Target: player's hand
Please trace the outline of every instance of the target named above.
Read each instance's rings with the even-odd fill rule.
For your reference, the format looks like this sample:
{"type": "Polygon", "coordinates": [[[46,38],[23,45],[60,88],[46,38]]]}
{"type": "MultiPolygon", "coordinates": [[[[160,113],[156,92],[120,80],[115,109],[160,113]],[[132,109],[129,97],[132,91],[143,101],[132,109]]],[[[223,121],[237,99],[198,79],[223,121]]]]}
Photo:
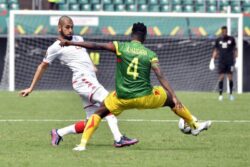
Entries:
{"type": "Polygon", "coordinates": [[[175,104],[175,108],[177,108],[178,109],[183,107],[182,103],[181,103],[177,97],[173,97],[173,101],[175,104]]]}
{"type": "Polygon", "coordinates": [[[212,58],[209,65],[209,68],[212,72],[215,68],[214,58],[212,58]]]}
{"type": "Polygon", "coordinates": [[[70,41],[65,40],[61,40],[60,44],[58,44],[62,47],[71,45],[70,44],[70,41]]]}
{"type": "Polygon", "coordinates": [[[29,95],[32,91],[30,88],[26,88],[28,89],[21,90],[19,93],[20,96],[25,97],[29,95]]]}
{"type": "Polygon", "coordinates": [[[57,39],[60,40],[60,44],[58,44],[62,47],[71,45],[70,44],[70,41],[64,39],[60,37],[57,39]]]}

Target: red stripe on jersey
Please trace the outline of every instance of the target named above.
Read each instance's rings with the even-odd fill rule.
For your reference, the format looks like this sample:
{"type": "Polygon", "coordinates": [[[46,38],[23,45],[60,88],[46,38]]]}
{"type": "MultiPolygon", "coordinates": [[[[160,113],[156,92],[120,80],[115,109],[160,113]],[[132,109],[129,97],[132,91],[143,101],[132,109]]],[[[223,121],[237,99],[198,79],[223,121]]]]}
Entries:
{"type": "Polygon", "coordinates": [[[88,87],[91,87],[93,84],[85,79],[82,80],[82,81],[87,84],[88,84],[88,87]]]}
{"type": "Polygon", "coordinates": [[[122,60],[121,58],[117,58],[117,62],[119,63],[123,61],[122,60]]]}
{"type": "Polygon", "coordinates": [[[88,87],[91,87],[92,85],[92,83],[88,83],[88,87]]]}

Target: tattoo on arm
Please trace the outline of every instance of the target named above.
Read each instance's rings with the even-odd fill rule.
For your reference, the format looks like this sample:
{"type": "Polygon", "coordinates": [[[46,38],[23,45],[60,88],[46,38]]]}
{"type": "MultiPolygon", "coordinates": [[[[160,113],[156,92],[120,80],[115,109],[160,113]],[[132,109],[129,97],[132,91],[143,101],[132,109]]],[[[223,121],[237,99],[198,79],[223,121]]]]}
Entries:
{"type": "Polygon", "coordinates": [[[172,97],[176,97],[174,90],[172,89],[168,81],[165,77],[163,73],[161,71],[160,67],[158,63],[155,64],[157,65],[153,65],[152,63],[152,68],[154,71],[159,81],[164,88],[165,89],[169,92],[172,97]]]}
{"type": "Polygon", "coordinates": [[[103,43],[87,42],[73,42],[70,44],[77,46],[83,47],[88,49],[99,50],[107,50],[113,52],[115,52],[115,48],[113,44],[114,43],[103,43]]]}

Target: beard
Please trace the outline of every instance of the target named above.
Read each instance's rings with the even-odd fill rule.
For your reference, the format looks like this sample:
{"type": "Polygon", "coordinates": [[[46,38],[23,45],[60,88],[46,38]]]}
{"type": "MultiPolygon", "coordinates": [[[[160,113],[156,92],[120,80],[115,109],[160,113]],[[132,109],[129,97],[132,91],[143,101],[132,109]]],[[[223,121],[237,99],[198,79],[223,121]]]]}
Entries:
{"type": "Polygon", "coordinates": [[[73,37],[73,35],[67,36],[62,32],[60,33],[63,38],[67,40],[71,41],[73,37]]]}

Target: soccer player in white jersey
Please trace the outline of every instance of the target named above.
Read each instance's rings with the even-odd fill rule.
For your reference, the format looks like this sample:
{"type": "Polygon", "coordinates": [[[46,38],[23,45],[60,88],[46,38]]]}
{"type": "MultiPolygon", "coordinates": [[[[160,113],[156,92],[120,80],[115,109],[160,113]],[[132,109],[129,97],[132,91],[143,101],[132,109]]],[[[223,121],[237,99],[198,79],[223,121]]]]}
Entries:
{"type": "MultiPolygon", "coordinates": [[[[75,91],[79,94],[83,101],[87,119],[93,114],[102,103],[108,94],[108,92],[97,80],[95,72],[95,68],[85,48],[73,46],[63,47],[59,45],[60,41],[56,40],[48,49],[46,55],[40,65],[38,66],[30,87],[20,91],[20,95],[24,97],[28,96],[33,90],[45,71],[52,62],[57,58],[70,68],[73,73],[72,80],[72,84],[75,91]]],[[[117,118],[113,115],[108,115],[106,119],[114,137],[114,147],[121,147],[131,145],[136,143],[139,141],[136,139],[130,139],[120,133],[117,123],[117,118]]],[[[59,38],[66,39],[71,41],[78,42],[83,41],[83,38],[79,36],[73,35],[73,22],[71,18],[67,16],[63,16],[59,18],[58,26],[59,38]]],[[[85,127],[85,123],[82,121],[60,129],[52,129],[51,134],[52,139],[51,142],[53,146],[58,146],[63,136],[67,134],[82,133],[85,127]]]]}

